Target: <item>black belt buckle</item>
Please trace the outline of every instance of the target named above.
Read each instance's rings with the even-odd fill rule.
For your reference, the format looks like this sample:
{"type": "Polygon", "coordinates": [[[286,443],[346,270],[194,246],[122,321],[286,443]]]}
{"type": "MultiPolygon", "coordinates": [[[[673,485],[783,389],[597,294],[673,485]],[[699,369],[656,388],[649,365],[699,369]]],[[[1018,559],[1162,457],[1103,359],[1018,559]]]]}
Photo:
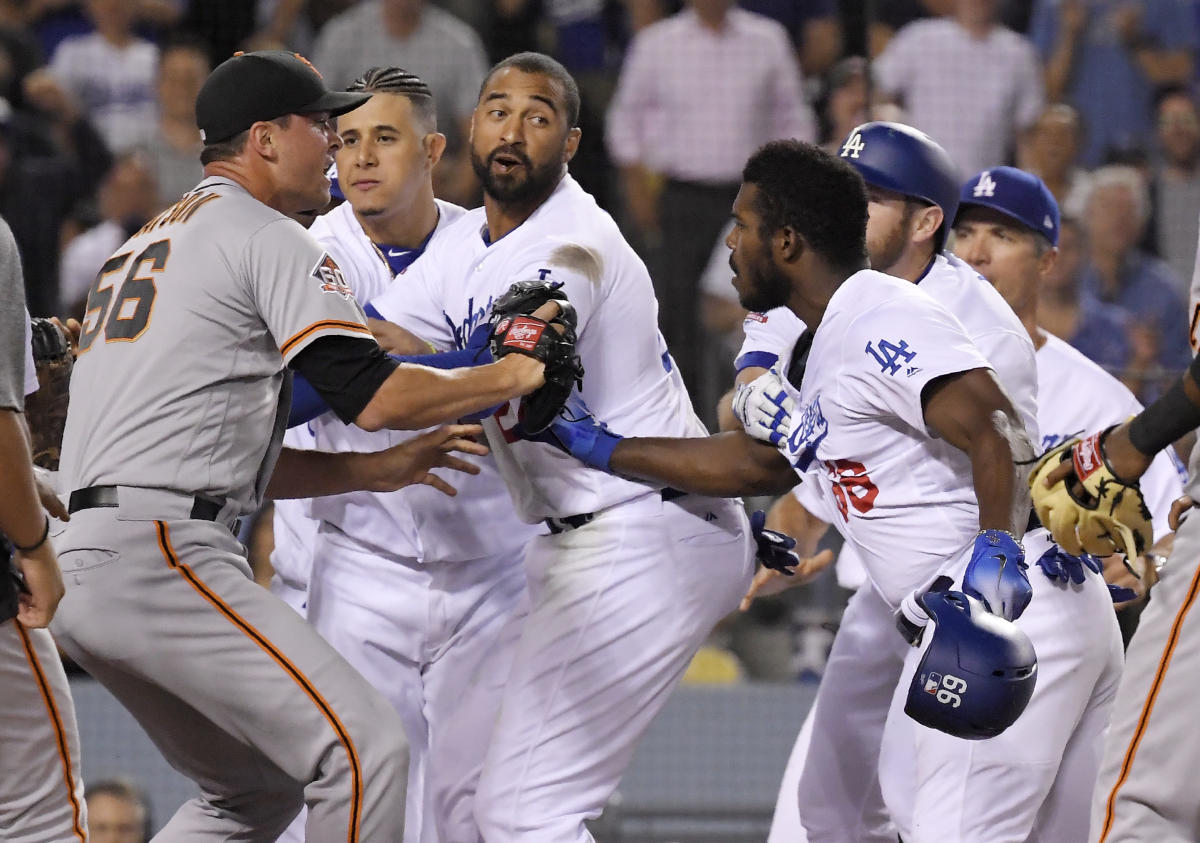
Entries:
{"type": "Polygon", "coordinates": [[[221,502],[207,498],[196,496],[190,514],[190,518],[194,520],[216,521],[223,506],[221,502]]]}
{"type": "Polygon", "coordinates": [[[590,523],[595,517],[595,513],[584,513],[556,518],[546,518],[545,522],[551,533],[557,535],[572,529],[576,529],[590,523]]]}

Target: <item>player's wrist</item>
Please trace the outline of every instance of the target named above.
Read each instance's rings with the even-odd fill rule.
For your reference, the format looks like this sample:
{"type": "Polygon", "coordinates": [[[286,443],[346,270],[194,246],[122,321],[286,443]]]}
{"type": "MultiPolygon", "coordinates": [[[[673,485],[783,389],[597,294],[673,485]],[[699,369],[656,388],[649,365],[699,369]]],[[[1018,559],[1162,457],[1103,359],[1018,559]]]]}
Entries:
{"type": "Polygon", "coordinates": [[[1141,475],[1149,468],[1153,454],[1147,455],[1133,443],[1130,435],[1131,423],[1125,422],[1102,433],[1099,440],[1100,453],[1109,469],[1118,480],[1130,485],[1136,484],[1141,475]]]}
{"type": "Polygon", "coordinates": [[[50,523],[49,515],[43,514],[44,520],[43,526],[39,537],[35,540],[24,544],[11,537],[10,540],[14,548],[19,552],[26,555],[36,552],[46,544],[49,535],[50,523]]]}

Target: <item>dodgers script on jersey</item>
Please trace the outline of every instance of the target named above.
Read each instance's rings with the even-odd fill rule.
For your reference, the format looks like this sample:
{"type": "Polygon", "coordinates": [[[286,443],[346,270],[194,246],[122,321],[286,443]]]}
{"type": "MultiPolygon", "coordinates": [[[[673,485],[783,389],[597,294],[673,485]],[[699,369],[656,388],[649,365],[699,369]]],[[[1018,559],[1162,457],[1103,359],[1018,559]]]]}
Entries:
{"type": "MultiPolygon", "coordinates": [[[[358,492],[314,499],[310,507],[313,517],[334,525],[360,543],[379,548],[384,554],[424,561],[461,561],[495,554],[499,548],[522,546],[535,532],[514,517],[511,498],[492,458],[472,458],[480,468],[479,475],[456,474],[452,481],[459,493],[453,498],[425,485],[412,485],[391,493],[358,492]],[[470,507],[471,518],[461,518],[464,507],[470,507]]],[[[454,222],[466,212],[460,206],[438,201],[439,221],[422,254],[409,270],[394,277],[379,248],[368,239],[346,203],[318,220],[310,231],[339,264],[347,267],[346,277],[360,302],[371,302],[393,285],[402,292],[408,288],[412,273],[440,243],[454,222]]],[[[392,447],[423,432],[384,430],[371,433],[344,423],[328,412],[311,422],[317,450],[344,452],[370,452],[392,447]]],[[[411,300],[403,295],[395,297],[395,306],[402,312],[411,300]]]]}
{"type": "MultiPolygon", "coordinates": [[[[397,285],[372,302],[382,315],[444,349],[462,348],[474,327],[486,320],[492,302],[520,279],[560,282],[578,314],[578,350],[586,372],[582,394],[592,411],[621,435],[692,437],[708,435],[695,413],[657,327],[657,305],[646,267],[620,234],[614,222],[570,176],[565,176],[549,199],[520,226],[493,244],[486,238],[484,209],[470,211],[447,231],[444,248],[433,248],[410,270],[408,284],[397,285]]],[[[593,470],[548,444],[519,440],[513,431],[519,402],[515,400],[485,422],[489,443],[523,520],[531,521],[597,511],[649,494],[646,486],[593,470]]]]}
{"type": "Polygon", "coordinates": [[[810,351],[807,371],[792,418],[791,434],[782,449],[796,470],[831,486],[838,515],[833,524],[860,549],[869,578],[892,605],[940,571],[952,571],[978,531],[977,507],[968,456],[932,434],[925,426],[921,398],[923,388],[938,377],[990,366],[953,315],[907,281],[865,269],[847,279],[830,300],[810,351]],[[931,507],[937,512],[938,530],[929,531],[931,507]],[[917,546],[910,541],[913,534],[927,538],[917,546]]]}
{"type": "Polygon", "coordinates": [[[363,313],[334,262],[298,224],[252,198],[242,187],[226,179],[212,176],[146,225],[103,265],[89,293],[64,436],[61,467],[64,491],[99,485],[124,485],[180,491],[235,501],[244,514],[256,509],[277,456],[290,401],[290,375],[284,365],[311,342],[324,335],[370,336],[363,313]],[[171,238],[176,226],[188,225],[188,238],[171,238]]]}

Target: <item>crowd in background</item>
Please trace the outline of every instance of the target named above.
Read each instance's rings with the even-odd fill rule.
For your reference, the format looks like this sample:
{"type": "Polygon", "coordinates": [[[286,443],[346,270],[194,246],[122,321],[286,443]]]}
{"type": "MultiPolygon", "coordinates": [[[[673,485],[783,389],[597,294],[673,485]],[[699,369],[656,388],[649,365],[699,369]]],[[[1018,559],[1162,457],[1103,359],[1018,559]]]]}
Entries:
{"type": "Polygon", "coordinates": [[[576,76],[583,96],[583,143],[570,171],[615,217],[650,267],[659,298],[661,327],[703,417],[712,420],[715,400],[729,385],[743,316],[732,290],[723,236],[743,163],[754,149],[774,137],[802,137],[839,152],[853,127],[867,119],[895,119],[925,130],[949,151],[965,177],[987,167],[1013,163],[1042,177],[1064,210],[1059,258],[1051,281],[1041,294],[1040,323],[1122,378],[1145,401],[1190,360],[1188,332],[1197,328],[1186,304],[1200,221],[1199,0],[665,0],[0,0],[0,213],[9,221],[22,251],[31,313],[80,317],[101,263],[129,234],[201,179],[200,140],[192,109],[196,93],[211,67],[239,49],[290,48],[305,54],[336,89],[373,65],[401,65],[421,75],[434,91],[448,148],[435,177],[439,196],[467,206],[478,205],[479,191],[463,140],[485,68],[506,55],[528,48],[553,54],[576,76]]]}

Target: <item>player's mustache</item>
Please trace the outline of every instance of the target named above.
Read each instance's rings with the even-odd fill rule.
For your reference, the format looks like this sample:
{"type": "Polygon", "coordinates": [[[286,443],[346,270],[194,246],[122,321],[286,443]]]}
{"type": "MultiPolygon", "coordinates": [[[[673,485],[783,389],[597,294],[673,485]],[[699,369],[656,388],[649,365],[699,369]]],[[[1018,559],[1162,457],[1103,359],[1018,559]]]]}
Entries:
{"type": "Polygon", "coordinates": [[[531,168],[531,161],[526,155],[511,146],[505,145],[495,149],[488,155],[488,162],[489,166],[499,155],[505,155],[517,159],[524,167],[531,168]]]}

